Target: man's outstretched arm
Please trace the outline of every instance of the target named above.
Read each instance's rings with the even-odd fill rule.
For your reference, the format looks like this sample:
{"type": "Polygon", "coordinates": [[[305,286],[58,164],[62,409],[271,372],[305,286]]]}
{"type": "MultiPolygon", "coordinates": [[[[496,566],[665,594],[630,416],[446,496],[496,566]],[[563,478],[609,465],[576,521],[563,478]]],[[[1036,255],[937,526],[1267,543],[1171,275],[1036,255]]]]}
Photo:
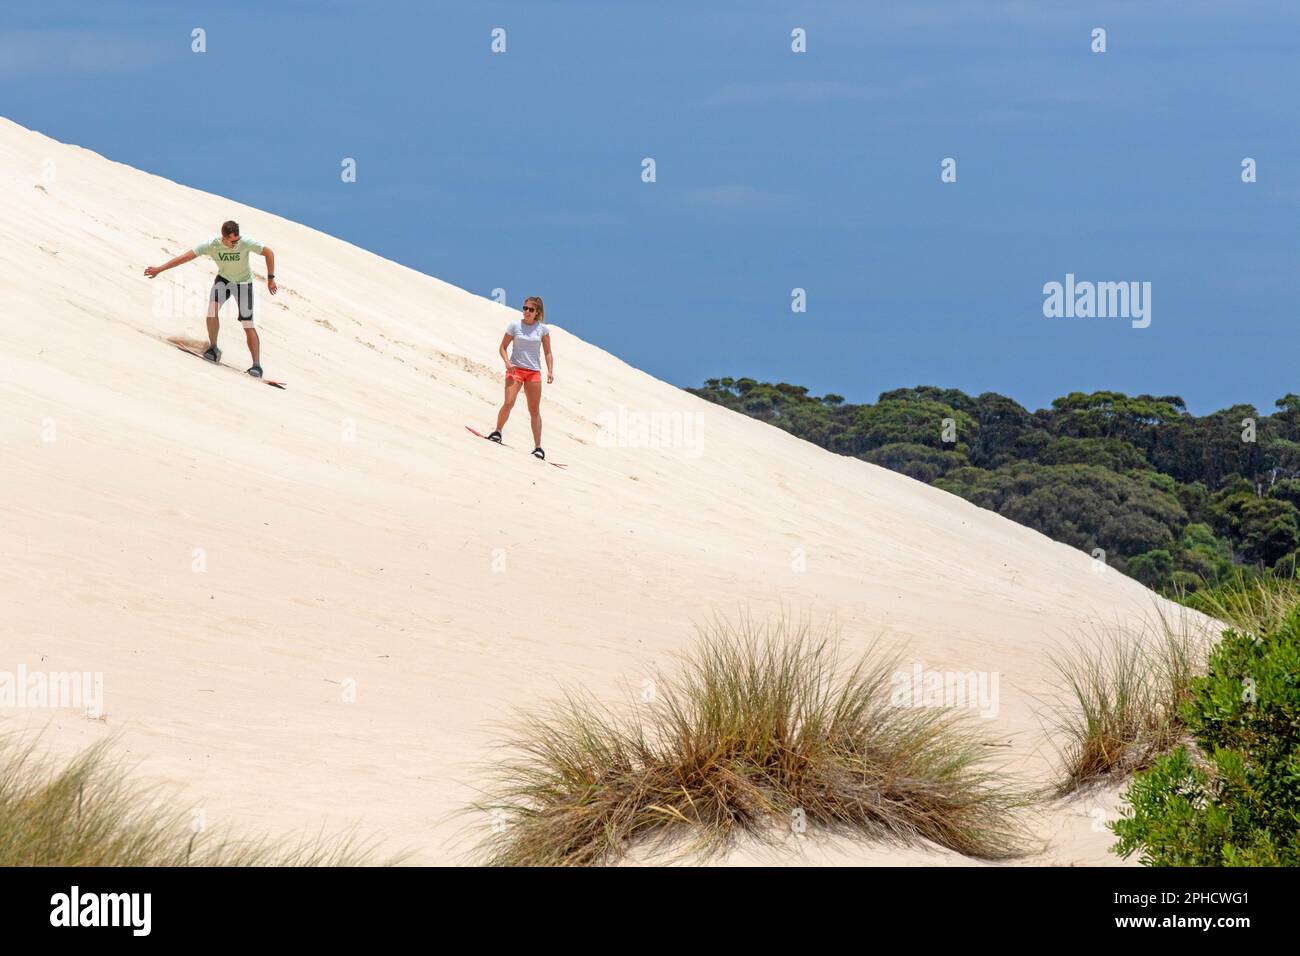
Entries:
{"type": "Polygon", "coordinates": [[[195,253],[191,250],[173,258],[163,265],[158,267],[152,266],[148,267],[143,271],[147,278],[153,278],[161,273],[177,266],[188,262],[196,258],[195,253]]]}

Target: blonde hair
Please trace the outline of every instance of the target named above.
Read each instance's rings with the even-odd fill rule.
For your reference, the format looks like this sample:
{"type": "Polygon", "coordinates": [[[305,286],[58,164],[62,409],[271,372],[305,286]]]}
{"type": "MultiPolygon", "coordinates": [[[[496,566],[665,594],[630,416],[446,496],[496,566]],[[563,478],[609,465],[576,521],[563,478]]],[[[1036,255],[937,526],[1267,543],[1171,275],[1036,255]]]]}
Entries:
{"type": "Polygon", "coordinates": [[[543,300],[537,296],[529,296],[523,301],[525,306],[531,303],[535,304],[537,309],[537,320],[545,322],[543,300]]]}

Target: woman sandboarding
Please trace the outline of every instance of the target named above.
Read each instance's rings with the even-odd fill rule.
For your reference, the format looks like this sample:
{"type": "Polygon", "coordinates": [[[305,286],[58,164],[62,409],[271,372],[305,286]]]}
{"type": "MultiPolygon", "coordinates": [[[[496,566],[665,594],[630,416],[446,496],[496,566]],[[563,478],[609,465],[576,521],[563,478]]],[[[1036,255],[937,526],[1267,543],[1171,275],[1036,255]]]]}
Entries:
{"type": "Polygon", "coordinates": [[[541,389],[541,355],[544,351],[547,368],[547,384],[553,384],[553,358],[548,329],[544,324],[544,307],[541,297],[531,296],[524,301],[521,320],[512,321],[507,328],[499,346],[499,353],[506,367],[504,403],[499,411],[495,430],[485,437],[501,443],[503,429],[511,413],[520,388],[524,390],[529,410],[534,444],[533,456],[545,460],[545,454],[541,445],[542,422],[540,412],[541,389]],[[506,348],[512,345],[509,356],[506,348]]]}

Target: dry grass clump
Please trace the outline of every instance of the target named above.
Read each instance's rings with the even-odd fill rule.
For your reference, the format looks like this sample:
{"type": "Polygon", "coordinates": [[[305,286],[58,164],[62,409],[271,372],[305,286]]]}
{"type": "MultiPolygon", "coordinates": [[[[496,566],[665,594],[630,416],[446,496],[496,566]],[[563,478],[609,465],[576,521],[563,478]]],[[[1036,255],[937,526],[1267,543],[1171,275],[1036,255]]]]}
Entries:
{"type": "Polygon", "coordinates": [[[1222,621],[1239,631],[1261,639],[1281,627],[1293,609],[1300,605],[1300,577],[1265,576],[1252,578],[1239,574],[1236,578],[1214,588],[1200,590],[1184,597],[1183,602],[1193,608],[1222,621]]]}
{"type": "Polygon", "coordinates": [[[1171,749],[1185,734],[1182,706],[1190,697],[1192,677],[1203,671],[1211,635],[1202,622],[1188,614],[1159,613],[1151,624],[1141,629],[1100,629],[1050,657],[1060,681],[1061,693],[1050,709],[1052,728],[1057,734],[1060,775],[1057,794],[1065,794],[1110,775],[1123,775],[1148,766],[1161,754],[1171,749]]]}
{"type": "Polygon", "coordinates": [[[190,812],[160,803],[155,794],[132,783],[121,763],[109,759],[109,746],[101,741],[60,768],[37,756],[33,744],[21,748],[11,739],[0,740],[0,866],[331,866],[362,865],[371,861],[372,851],[347,837],[331,839],[302,837],[295,840],[235,839],[216,831],[194,832],[190,812]]]}
{"type": "Polygon", "coordinates": [[[807,627],[716,624],[701,631],[699,645],[674,676],[656,675],[653,700],[616,713],[584,694],[572,693],[544,713],[521,716],[507,745],[512,755],[497,767],[491,798],[476,806],[492,819],[480,852],[493,865],[590,865],[616,862],[634,843],[669,841],[685,853],[714,853],[742,834],[769,840],[793,825],[865,839],[917,844],[925,840],[979,859],[1004,859],[1022,852],[1024,834],[1016,813],[1028,800],[1016,786],[986,766],[990,746],[971,728],[966,715],[944,710],[894,706],[889,697],[899,659],[871,651],[854,665],[841,667],[837,643],[828,633],[814,633],[807,627]]]}

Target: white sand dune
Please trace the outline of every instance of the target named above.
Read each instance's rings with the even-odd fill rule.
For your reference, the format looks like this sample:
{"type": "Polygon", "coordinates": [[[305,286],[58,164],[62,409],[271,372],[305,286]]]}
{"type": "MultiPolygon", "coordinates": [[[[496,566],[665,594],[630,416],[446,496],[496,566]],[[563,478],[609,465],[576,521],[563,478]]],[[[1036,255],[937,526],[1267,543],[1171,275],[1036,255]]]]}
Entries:
{"type": "MultiPolygon", "coordinates": [[[[1114,571],[1099,573],[1088,556],[907,477],[826,451],[684,393],[565,332],[565,303],[549,299],[558,381],[545,392],[546,448],[564,470],[531,459],[522,402],[501,449],[471,437],[464,425],[490,429],[502,388],[495,348],[512,310],[308,228],[119,164],[0,119],[0,278],[8,314],[0,326],[0,670],[103,671],[105,715],[94,721],[73,710],[0,710],[6,729],[44,728],[46,743],[63,753],[116,734],[144,780],[172,784],[209,822],[273,833],[356,827],[423,862],[459,861],[467,819],[452,814],[472,800],[500,720],[576,684],[613,699],[693,643],[693,623],[746,610],[759,620],[784,612],[837,622],[851,649],[882,636],[928,667],[1000,673],[1001,709],[987,728],[1006,744],[1007,765],[1041,781],[1048,770],[1036,699],[1050,692],[1049,650],[1094,625],[1136,622],[1157,606],[1153,594],[1114,571]],[[264,367],[290,387],[280,392],[172,349],[167,336],[203,337],[202,303],[213,265],[204,259],[147,281],[141,271],[211,236],[227,217],[276,250],[280,294],[273,300],[257,280],[264,367]],[[599,440],[599,423],[619,410],[699,416],[698,447],[652,448],[599,440]],[[191,289],[183,315],[157,296],[191,289]]],[[[1114,862],[1089,803],[1056,807],[1043,822],[1044,862],[1114,862]]],[[[801,853],[738,850],[732,862],[962,862],[952,854],[804,840],[801,853]]],[[[242,336],[227,317],[221,339],[230,363],[246,365],[242,336]]]]}

